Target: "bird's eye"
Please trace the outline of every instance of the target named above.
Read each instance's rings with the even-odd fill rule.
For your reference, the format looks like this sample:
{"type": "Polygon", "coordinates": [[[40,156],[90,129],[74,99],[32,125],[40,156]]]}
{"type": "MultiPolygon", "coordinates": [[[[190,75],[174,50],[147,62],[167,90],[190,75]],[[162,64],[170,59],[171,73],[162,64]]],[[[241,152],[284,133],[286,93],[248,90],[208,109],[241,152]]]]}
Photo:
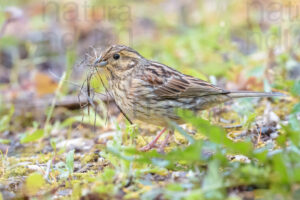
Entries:
{"type": "Polygon", "coordinates": [[[114,54],[113,57],[116,61],[117,60],[120,58],[120,55],[118,54],[114,54]]]}

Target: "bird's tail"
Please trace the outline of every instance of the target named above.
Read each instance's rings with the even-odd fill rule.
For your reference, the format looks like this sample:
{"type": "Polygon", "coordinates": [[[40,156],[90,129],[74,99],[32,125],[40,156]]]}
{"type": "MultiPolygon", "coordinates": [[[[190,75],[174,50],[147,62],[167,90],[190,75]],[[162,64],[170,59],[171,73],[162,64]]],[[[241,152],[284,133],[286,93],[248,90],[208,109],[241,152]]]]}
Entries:
{"type": "Polygon", "coordinates": [[[250,97],[274,97],[287,96],[283,94],[278,92],[259,92],[243,91],[232,91],[227,95],[233,98],[237,98],[250,97]]]}

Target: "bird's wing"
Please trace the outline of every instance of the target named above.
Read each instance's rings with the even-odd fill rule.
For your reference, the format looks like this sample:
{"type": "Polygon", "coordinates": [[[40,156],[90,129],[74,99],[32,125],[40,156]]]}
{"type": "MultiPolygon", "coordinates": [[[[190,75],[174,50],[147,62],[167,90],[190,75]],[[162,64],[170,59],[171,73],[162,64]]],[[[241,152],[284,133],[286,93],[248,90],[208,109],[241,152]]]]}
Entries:
{"type": "Polygon", "coordinates": [[[159,63],[151,62],[151,64],[144,69],[142,75],[142,79],[152,85],[154,89],[154,93],[161,97],[169,98],[186,97],[203,96],[217,94],[225,94],[229,93],[229,92],[207,82],[193,77],[191,76],[185,75],[173,69],[159,63]]]}

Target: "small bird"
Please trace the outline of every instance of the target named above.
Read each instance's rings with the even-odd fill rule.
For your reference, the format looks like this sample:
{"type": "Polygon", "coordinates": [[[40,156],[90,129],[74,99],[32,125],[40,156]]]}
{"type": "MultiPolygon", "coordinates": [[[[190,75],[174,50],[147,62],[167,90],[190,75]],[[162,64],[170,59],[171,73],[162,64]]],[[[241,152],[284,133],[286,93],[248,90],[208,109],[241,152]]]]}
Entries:
{"type": "MultiPolygon", "coordinates": [[[[112,45],[95,60],[94,65],[97,69],[102,69],[106,76],[108,81],[109,90],[116,103],[128,120],[134,122],[142,122],[163,127],[165,128],[158,133],[154,140],[140,150],[146,151],[152,149],[161,135],[169,128],[169,132],[167,138],[173,133],[173,129],[169,126],[169,122],[173,121],[179,124],[184,122],[176,113],[176,109],[186,109],[194,111],[198,111],[206,109],[218,104],[228,101],[234,98],[251,97],[262,97],[281,96],[281,93],[249,92],[251,91],[229,91],[194,77],[183,74],[165,65],[145,58],[132,48],[122,45],[112,45]]],[[[162,144],[166,144],[165,140],[162,144]]]]}

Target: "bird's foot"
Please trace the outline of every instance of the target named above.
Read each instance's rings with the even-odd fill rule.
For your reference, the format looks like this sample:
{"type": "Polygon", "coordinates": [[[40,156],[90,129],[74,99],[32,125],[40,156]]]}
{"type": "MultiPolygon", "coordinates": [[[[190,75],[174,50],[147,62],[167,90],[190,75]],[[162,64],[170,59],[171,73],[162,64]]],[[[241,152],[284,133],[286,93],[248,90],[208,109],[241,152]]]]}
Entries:
{"type": "Polygon", "coordinates": [[[157,145],[156,144],[152,144],[150,143],[146,145],[139,149],[140,151],[145,152],[157,147],[157,145]]]}
{"type": "MultiPolygon", "coordinates": [[[[148,144],[138,150],[145,152],[157,147],[158,147],[157,151],[160,153],[164,153],[164,149],[167,144],[170,137],[173,132],[171,131],[169,131],[162,143],[158,146],[156,143],[158,138],[157,137],[152,141],[148,144]]],[[[164,131],[164,130],[159,134],[159,138],[161,135],[164,131]]]]}
{"type": "Polygon", "coordinates": [[[148,151],[154,148],[155,147],[158,140],[161,136],[166,130],[166,128],[165,128],[160,132],[156,135],[156,136],[150,143],[143,147],[138,150],[142,151],[148,151]]]}
{"type": "Polygon", "coordinates": [[[159,153],[165,153],[164,148],[165,150],[165,148],[168,143],[170,137],[172,133],[173,132],[169,131],[165,138],[157,150],[159,153]]]}

